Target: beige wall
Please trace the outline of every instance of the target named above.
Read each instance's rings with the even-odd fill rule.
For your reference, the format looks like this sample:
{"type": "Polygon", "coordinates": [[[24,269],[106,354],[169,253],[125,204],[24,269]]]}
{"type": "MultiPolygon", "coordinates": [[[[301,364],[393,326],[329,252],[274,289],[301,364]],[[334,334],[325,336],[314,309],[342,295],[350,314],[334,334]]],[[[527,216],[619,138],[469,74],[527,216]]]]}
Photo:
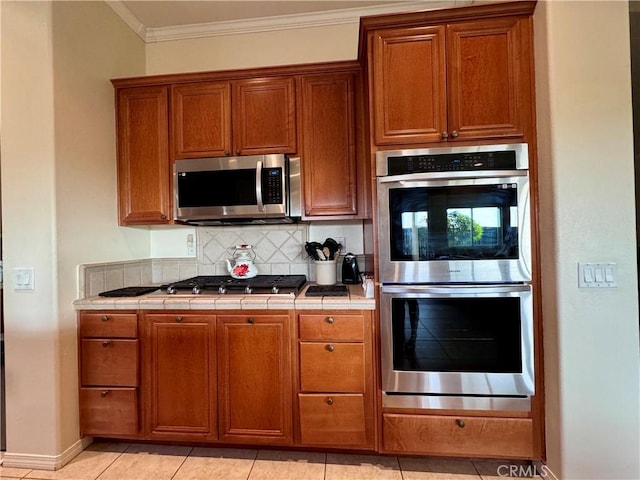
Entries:
{"type": "Polygon", "coordinates": [[[77,374],[74,300],[77,292],[77,265],[90,262],[145,257],[149,255],[149,232],[145,229],[117,228],[113,91],[108,79],[118,76],[138,75],[144,73],[145,55],[143,42],[103,2],[1,2],[2,171],[3,243],[5,278],[4,302],[6,350],[7,456],[29,454],[46,461],[60,454],[78,440],[77,413],[77,374]],[[15,293],[12,288],[11,269],[16,266],[35,266],[35,292],[15,293]]]}
{"type": "Polygon", "coordinates": [[[540,182],[540,217],[541,221],[545,347],[548,465],[560,479],[640,479],[640,385],[637,270],[636,261],[633,146],[628,8],[627,2],[572,2],[554,1],[538,2],[535,16],[540,182]],[[578,289],[577,263],[611,261],[617,263],[619,286],[613,289],[578,289]]]}

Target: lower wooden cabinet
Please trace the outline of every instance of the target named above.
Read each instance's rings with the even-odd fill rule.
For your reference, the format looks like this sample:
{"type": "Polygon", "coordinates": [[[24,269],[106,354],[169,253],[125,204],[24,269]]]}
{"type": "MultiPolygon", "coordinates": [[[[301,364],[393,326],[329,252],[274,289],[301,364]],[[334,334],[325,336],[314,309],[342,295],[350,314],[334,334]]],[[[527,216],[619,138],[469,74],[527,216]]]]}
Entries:
{"type": "Polygon", "coordinates": [[[327,446],[375,450],[375,408],[373,354],[372,315],[370,311],[319,311],[298,314],[299,338],[299,388],[298,399],[300,443],[305,446],[327,446]]]}
{"type": "Polygon", "coordinates": [[[293,440],[292,433],[292,397],[291,332],[292,320],[289,315],[221,315],[217,317],[219,363],[218,362],[220,440],[224,442],[270,444],[291,444],[293,440]]]}
{"type": "Polygon", "coordinates": [[[533,427],[532,420],[528,418],[512,418],[448,416],[393,414],[383,414],[383,449],[385,453],[395,453],[462,456],[527,459],[533,457],[533,427]]]}
{"type": "Polygon", "coordinates": [[[216,373],[216,342],[215,317],[205,315],[176,313],[178,314],[148,314],[143,317],[144,370],[143,393],[145,397],[144,407],[145,419],[145,434],[147,438],[181,440],[217,440],[216,373]]]}
{"type": "Polygon", "coordinates": [[[137,388],[115,388],[81,387],[79,396],[81,433],[95,435],[118,436],[116,435],[133,436],[139,433],[138,403],[137,388]]]}

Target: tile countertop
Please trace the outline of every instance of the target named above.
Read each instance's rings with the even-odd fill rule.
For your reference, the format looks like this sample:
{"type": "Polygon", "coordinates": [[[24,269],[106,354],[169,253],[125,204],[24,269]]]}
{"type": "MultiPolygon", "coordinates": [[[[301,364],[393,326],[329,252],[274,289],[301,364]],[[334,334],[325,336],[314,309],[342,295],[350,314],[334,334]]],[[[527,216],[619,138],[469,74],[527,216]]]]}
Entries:
{"type": "Polygon", "coordinates": [[[315,283],[308,283],[297,296],[289,295],[270,295],[266,294],[242,295],[169,295],[157,292],[136,297],[106,297],[94,296],[76,300],[73,304],[76,310],[123,310],[127,309],[138,310],[159,310],[178,309],[182,310],[275,309],[317,310],[322,309],[375,310],[375,298],[366,298],[361,284],[348,285],[349,296],[341,296],[305,297],[306,289],[315,283]]]}

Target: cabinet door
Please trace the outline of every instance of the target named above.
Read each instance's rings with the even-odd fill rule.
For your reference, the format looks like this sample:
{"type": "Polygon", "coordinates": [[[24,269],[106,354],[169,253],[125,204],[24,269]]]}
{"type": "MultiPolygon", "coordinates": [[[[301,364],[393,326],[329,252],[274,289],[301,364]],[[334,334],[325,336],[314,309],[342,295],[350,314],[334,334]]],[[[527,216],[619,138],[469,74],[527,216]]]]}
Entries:
{"type": "Polygon", "coordinates": [[[216,438],[216,382],[215,323],[214,317],[199,315],[154,314],[145,316],[144,344],[145,348],[144,367],[145,377],[143,383],[145,389],[146,409],[146,433],[151,438],[189,440],[208,440],[216,438]]]}
{"type": "Polygon", "coordinates": [[[172,86],[171,90],[172,108],[172,131],[173,149],[175,158],[191,158],[230,155],[231,149],[231,88],[228,82],[210,82],[196,84],[172,86]]]}
{"type": "Polygon", "coordinates": [[[351,73],[306,76],[302,80],[302,164],[304,188],[305,217],[336,215],[357,215],[356,180],[355,110],[354,106],[354,78],[351,73]]]}
{"type": "Polygon", "coordinates": [[[374,32],[373,45],[373,95],[374,105],[372,110],[374,134],[374,140],[377,145],[405,143],[422,143],[440,141],[442,133],[446,131],[445,26],[426,27],[386,30],[374,32]]]}
{"type": "Polygon", "coordinates": [[[232,315],[217,317],[218,339],[218,362],[220,430],[219,435],[220,441],[280,444],[290,444],[292,440],[292,390],[290,317],[286,315],[232,315]]]}
{"type": "Polygon", "coordinates": [[[239,155],[265,154],[276,153],[295,153],[297,149],[295,103],[295,83],[293,77],[276,77],[278,78],[255,79],[238,81],[234,83],[232,106],[233,126],[233,139],[234,149],[232,154],[239,155]]]}
{"type": "Polygon", "coordinates": [[[134,87],[117,90],[118,183],[119,207],[119,225],[160,224],[171,223],[170,180],[170,162],[168,152],[168,94],[167,87],[134,87]]]}
{"type": "Polygon", "coordinates": [[[528,48],[521,48],[521,28],[527,19],[504,18],[484,21],[478,21],[448,25],[447,30],[447,75],[449,104],[448,109],[449,134],[458,140],[493,138],[511,138],[523,136],[523,117],[529,110],[526,104],[532,88],[529,71],[528,48]]]}

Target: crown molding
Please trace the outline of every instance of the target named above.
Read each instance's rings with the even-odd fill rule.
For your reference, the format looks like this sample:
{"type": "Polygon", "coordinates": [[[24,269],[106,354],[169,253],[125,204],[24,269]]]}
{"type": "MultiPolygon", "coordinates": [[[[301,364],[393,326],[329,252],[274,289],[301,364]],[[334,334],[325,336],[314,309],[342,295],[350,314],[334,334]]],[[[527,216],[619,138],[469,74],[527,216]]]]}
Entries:
{"type": "Polygon", "coordinates": [[[379,6],[359,7],[347,9],[259,18],[166,27],[149,28],[142,24],[121,0],[105,0],[124,22],[147,43],[241,34],[337,25],[359,22],[360,17],[371,15],[381,15],[393,13],[419,11],[464,6],[472,4],[474,0],[414,0],[379,6]]]}

